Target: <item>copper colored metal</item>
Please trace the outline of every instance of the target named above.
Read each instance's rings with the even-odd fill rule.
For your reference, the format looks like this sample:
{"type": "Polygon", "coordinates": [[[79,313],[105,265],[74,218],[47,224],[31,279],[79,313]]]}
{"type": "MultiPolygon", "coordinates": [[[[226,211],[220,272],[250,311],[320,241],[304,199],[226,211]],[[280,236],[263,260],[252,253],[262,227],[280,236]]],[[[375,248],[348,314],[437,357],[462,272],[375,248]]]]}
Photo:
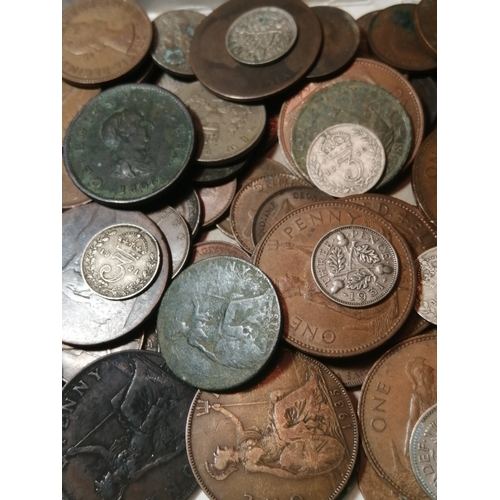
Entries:
{"type": "Polygon", "coordinates": [[[224,215],[230,206],[236,193],[237,187],[237,180],[233,178],[233,180],[219,186],[196,188],[203,208],[202,225],[202,229],[212,225],[224,215]]]}
{"type": "Polygon", "coordinates": [[[191,264],[196,262],[205,258],[224,255],[228,256],[237,257],[245,260],[250,261],[249,255],[236,245],[222,241],[205,241],[197,244],[193,246],[192,253],[191,264]]]}
{"type": "Polygon", "coordinates": [[[400,499],[400,496],[386,484],[373,467],[368,460],[362,447],[361,446],[360,454],[359,469],[358,467],[357,480],[358,486],[363,496],[364,500],[388,500],[392,499],[396,500],[400,499]]]}
{"type": "Polygon", "coordinates": [[[434,56],[437,56],[437,0],[421,0],[415,10],[415,25],[417,34],[429,49],[434,56]]]}
{"type": "Polygon", "coordinates": [[[379,59],[370,49],[367,36],[369,24],[373,18],[379,11],[378,10],[367,13],[356,20],[358,26],[360,31],[360,40],[359,44],[358,49],[355,55],[358,58],[379,59]]]}

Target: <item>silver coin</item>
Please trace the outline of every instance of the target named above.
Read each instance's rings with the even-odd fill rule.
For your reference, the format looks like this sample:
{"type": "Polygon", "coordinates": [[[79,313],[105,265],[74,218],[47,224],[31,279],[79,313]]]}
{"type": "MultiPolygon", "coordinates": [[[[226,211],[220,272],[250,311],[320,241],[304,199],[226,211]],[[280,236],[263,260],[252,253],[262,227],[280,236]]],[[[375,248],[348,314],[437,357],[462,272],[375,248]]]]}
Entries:
{"type": "Polygon", "coordinates": [[[417,260],[417,271],[418,275],[417,296],[415,304],[415,309],[420,316],[437,326],[437,247],[433,247],[420,254],[417,260]]]}
{"type": "Polygon", "coordinates": [[[418,483],[425,493],[432,499],[437,500],[437,405],[432,406],[421,415],[412,432],[410,440],[410,461],[412,469],[418,483]]]}
{"type": "Polygon", "coordinates": [[[282,9],[274,7],[261,7],[247,12],[236,19],[229,28],[226,35],[225,44],[229,53],[235,60],[244,64],[255,65],[267,64],[280,58],[290,51],[296,41],[298,30],[294,19],[289,13],[282,9]]]}
{"type": "Polygon", "coordinates": [[[158,244],[154,236],[141,227],[129,224],[118,224],[105,228],[97,233],[89,242],[84,250],[81,265],[82,276],[89,287],[100,296],[112,300],[120,300],[133,297],[144,291],[151,283],[156,276],[160,266],[160,252],[158,244]]]}
{"type": "Polygon", "coordinates": [[[311,268],[314,281],[323,294],[335,302],[350,307],[363,307],[375,304],[387,296],[395,286],[399,270],[399,265],[397,255],[392,245],[382,234],[366,226],[348,225],[339,227],[325,234],[317,243],[311,258],[311,268]]]}
{"type": "Polygon", "coordinates": [[[375,186],[383,175],[385,168],[385,154],[383,145],[376,135],[368,128],[355,124],[338,124],[326,129],[315,137],[311,143],[306,158],[307,171],[312,182],[320,189],[331,196],[340,197],[365,193],[375,186]]]}
{"type": "Polygon", "coordinates": [[[189,85],[190,82],[181,80],[177,78],[175,78],[169,74],[165,72],[161,72],[161,73],[152,83],[169,91],[176,95],[177,95],[179,89],[189,85]]]}

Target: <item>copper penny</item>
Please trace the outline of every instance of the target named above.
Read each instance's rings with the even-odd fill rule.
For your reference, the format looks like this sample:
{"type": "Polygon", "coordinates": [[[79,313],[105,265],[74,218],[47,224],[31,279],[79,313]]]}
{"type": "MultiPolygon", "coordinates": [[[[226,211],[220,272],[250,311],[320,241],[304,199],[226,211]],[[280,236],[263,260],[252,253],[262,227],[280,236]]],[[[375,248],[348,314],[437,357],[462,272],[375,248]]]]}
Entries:
{"type": "Polygon", "coordinates": [[[197,234],[201,225],[201,202],[199,196],[194,188],[187,184],[184,184],[177,192],[175,198],[171,200],[171,206],[181,214],[187,222],[191,232],[193,239],[197,234]]]}
{"type": "Polygon", "coordinates": [[[202,222],[202,229],[212,225],[226,213],[231,205],[237,189],[237,180],[233,178],[233,180],[221,185],[210,187],[197,188],[197,191],[200,198],[203,213],[202,222]]]}
{"type": "Polygon", "coordinates": [[[313,64],[321,47],[322,37],[320,22],[312,10],[300,0],[254,0],[250,7],[246,0],[234,0],[224,3],[210,14],[199,25],[192,39],[190,55],[190,63],[193,71],[201,83],[214,93],[230,100],[250,102],[270,97],[290,87],[306,74],[313,64]],[[297,26],[299,35],[294,45],[282,58],[266,65],[253,66],[236,61],[226,49],[226,34],[234,21],[247,11],[262,7],[274,7],[282,9],[292,16],[297,26]]]}
{"type": "Polygon", "coordinates": [[[312,204],[294,211],[277,222],[257,245],[252,260],[270,277],[278,291],[283,311],[284,323],[283,336],[285,340],[299,349],[314,355],[333,357],[344,357],[369,352],[385,342],[395,334],[407,318],[414,304],[416,293],[416,272],[413,258],[407,244],[391,224],[374,212],[357,205],[339,201],[312,204]],[[367,226],[380,233],[389,240],[396,251],[400,267],[400,272],[394,290],[380,303],[361,309],[355,309],[337,304],[323,295],[314,282],[311,271],[311,257],[316,244],[324,234],[337,227],[353,224],[367,226]]]}
{"type": "Polygon", "coordinates": [[[190,171],[190,180],[194,186],[216,186],[225,183],[234,178],[242,170],[246,168],[252,159],[252,155],[247,155],[245,158],[237,160],[229,164],[215,167],[213,166],[205,166],[199,163],[195,163],[190,171]]]}
{"type": "Polygon", "coordinates": [[[139,4],[129,0],[109,0],[105,2],[98,0],[79,0],[63,11],[62,20],[62,78],[72,82],[86,84],[96,84],[117,79],[130,71],[141,62],[148,52],[152,39],[152,25],[146,13],[139,4]]]}
{"type": "Polygon", "coordinates": [[[414,20],[417,34],[429,49],[434,56],[437,56],[437,0],[421,0],[417,5],[415,12],[415,16],[414,20]]]}
{"type": "Polygon", "coordinates": [[[193,246],[192,253],[191,264],[199,261],[205,258],[223,255],[235,257],[250,261],[249,255],[236,245],[223,241],[204,241],[193,246]]]}
{"type": "Polygon", "coordinates": [[[437,128],[425,139],[422,145],[415,160],[412,171],[412,186],[414,195],[419,207],[430,220],[433,224],[437,225],[437,128]]]}
{"type": "Polygon", "coordinates": [[[284,348],[273,358],[273,366],[259,379],[257,384],[235,393],[214,394],[200,391],[196,394],[189,413],[186,436],[189,460],[198,483],[210,499],[243,498],[273,498],[315,500],[337,498],[345,487],[353,471],[358,449],[357,421],[349,396],[335,375],[315,359],[284,348]]]}
{"type": "Polygon", "coordinates": [[[376,10],[365,14],[356,20],[360,33],[360,40],[359,44],[358,49],[355,55],[358,58],[379,59],[373,53],[370,49],[367,36],[369,25],[374,16],[380,11],[376,10]]]}
{"type": "Polygon", "coordinates": [[[416,4],[397,4],[380,11],[371,21],[368,32],[368,39],[371,49],[385,62],[399,69],[410,71],[427,71],[437,67],[437,60],[432,56],[417,34],[414,21],[416,4]]]}
{"type": "Polygon", "coordinates": [[[416,92],[421,102],[424,112],[426,125],[425,128],[426,133],[432,131],[435,126],[437,118],[437,79],[433,76],[411,76],[409,79],[410,83],[416,92]]]}
{"type": "Polygon", "coordinates": [[[436,373],[437,367],[437,335],[430,334],[418,336],[400,343],[391,349],[373,366],[363,385],[359,405],[359,415],[364,449],[371,464],[382,478],[395,490],[409,500],[426,499],[426,495],[420,488],[412,471],[410,460],[410,441],[413,428],[424,411],[436,403],[437,397],[436,373]]]}

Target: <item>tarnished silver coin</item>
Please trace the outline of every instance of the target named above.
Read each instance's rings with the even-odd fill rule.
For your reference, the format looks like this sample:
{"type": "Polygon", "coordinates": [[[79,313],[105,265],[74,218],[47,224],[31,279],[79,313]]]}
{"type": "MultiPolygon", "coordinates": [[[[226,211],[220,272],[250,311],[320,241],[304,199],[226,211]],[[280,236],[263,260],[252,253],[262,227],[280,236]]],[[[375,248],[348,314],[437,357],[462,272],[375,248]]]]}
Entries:
{"type": "Polygon", "coordinates": [[[276,291],[268,277],[253,264],[235,257],[221,256],[201,260],[183,270],[167,289],[159,307],[157,328],[160,350],[168,365],[175,375],[192,386],[211,391],[223,390],[235,387],[247,381],[258,373],[268,361],[277,344],[281,327],[281,312],[276,291]]]}
{"type": "Polygon", "coordinates": [[[419,315],[433,324],[437,325],[437,247],[433,247],[420,254],[417,260],[417,271],[418,275],[417,296],[415,304],[415,309],[419,315]]]}
{"type": "Polygon", "coordinates": [[[87,245],[83,253],[81,264],[83,277],[88,286],[97,294],[107,299],[118,300],[134,297],[146,289],[154,279],[160,267],[160,252],[158,244],[154,236],[144,229],[130,224],[117,224],[104,229],[95,235],[87,245]]]}
{"type": "Polygon", "coordinates": [[[383,175],[385,167],[385,154],[383,145],[376,135],[369,129],[360,125],[347,123],[335,125],[326,129],[316,136],[311,143],[306,158],[307,171],[312,182],[321,190],[334,197],[341,197],[365,193],[375,186],[383,175]]]}
{"type": "Polygon", "coordinates": [[[362,307],[378,303],[388,295],[394,287],[399,271],[399,265],[397,255],[389,240],[378,232],[366,226],[348,225],[339,227],[325,234],[317,243],[311,258],[311,268],[314,281],[323,294],[335,302],[350,307],[362,307]]]}
{"type": "Polygon", "coordinates": [[[266,64],[281,58],[290,51],[296,41],[298,30],[294,18],[286,11],[280,8],[270,6],[257,8],[249,11],[237,18],[228,29],[225,41],[228,52],[235,60],[244,64],[255,65],[266,64]]]}
{"type": "Polygon", "coordinates": [[[412,432],[410,440],[410,461],[413,472],[419,484],[425,493],[433,500],[437,500],[437,404],[428,409],[421,415],[412,432]]]}

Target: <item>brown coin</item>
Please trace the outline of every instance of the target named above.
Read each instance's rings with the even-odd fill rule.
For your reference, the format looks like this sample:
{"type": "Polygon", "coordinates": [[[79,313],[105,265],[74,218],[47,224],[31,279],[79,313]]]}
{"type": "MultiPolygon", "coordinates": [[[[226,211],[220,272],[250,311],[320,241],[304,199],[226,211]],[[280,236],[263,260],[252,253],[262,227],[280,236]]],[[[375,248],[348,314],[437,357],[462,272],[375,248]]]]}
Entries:
{"type": "Polygon", "coordinates": [[[181,214],[187,222],[190,229],[193,239],[197,234],[201,225],[201,201],[195,189],[188,184],[184,184],[176,193],[175,199],[171,199],[171,206],[181,214]]]}
{"type": "Polygon", "coordinates": [[[68,81],[85,84],[96,84],[117,79],[130,71],[139,64],[148,52],[152,39],[152,24],[144,10],[136,3],[130,0],[108,0],[104,2],[97,0],[78,0],[63,11],[62,22],[62,77],[68,81]]]}
{"type": "Polygon", "coordinates": [[[377,472],[391,487],[410,500],[427,499],[426,495],[420,488],[412,471],[409,455],[411,433],[420,415],[437,401],[436,371],[437,367],[437,335],[430,334],[418,336],[398,344],[386,353],[371,369],[362,388],[359,406],[359,415],[362,432],[363,445],[370,462],[377,472]]]}
{"type": "Polygon", "coordinates": [[[237,180],[233,178],[233,180],[221,185],[209,187],[196,188],[201,202],[203,215],[202,220],[202,227],[205,228],[212,225],[224,215],[231,205],[237,189],[237,180]]]}
{"type": "Polygon", "coordinates": [[[325,78],[335,73],[345,66],[354,56],[358,47],[360,39],[360,30],[354,19],[350,14],[343,10],[335,7],[327,6],[311,7],[321,23],[323,34],[323,45],[318,59],[313,67],[306,76],[307,79],[316,79],[325,78]]]}
{"type": "Polygon", "coordinates": [[[416,293],[416,274],[413,258],[407,244],[391,224],[374,212],[356,204],[338,201],[318,203],[303,207],[285,216],[269,230],[254,251],[253,262],[267,274],[277,289],[282,307],[284,322],[283,336],[285,340],[301,350],[318,356],[343,357],[369,352],[392,337],[406,320],[414,304],[416,293]],[[397,254],[400,267],[400,272],[393,292],[381,302],[363,309],[354,309],[335,303],[323,295],[314,282],[311,272],[311,257],[316,244],[323,235],[334,228],[350,224],[367,226],[380,233],[390,241],[397,254]]]}
{"type": "Polygon", "coordinates": [[[429,49],[435,57],[437,54],[437,0],[421,0],[417,5],[415,12],[415,25],[417,34],[429,49]]]}
{"type": "Polygon", "coordinates": [[[359,44],[358,49],[355,55],[358,58],[379,59],[370,49],[367,36],[368,32],[369,25],[374,16],[380,11],[376,10],[365,14],[356,20],[356,22],[360,31],[360,40],[359,44]]]}
{"type": "Polygon", "coordinates": [[[189,413],[186,435],[189,460],[196,479],[209,498],[216,500],[235,498],[261,499],[268,498],[330,500],[337,498],[346,485],[354,468],[358,447],[357,424],[353,406],[344,388],[335,376],[323,365],[303,354],[284,349],[276,355],[272,366],[256,384],[236,393],[215,394],[200,391],[196,394],[189,413]]]}
{"type": "Polygon", "coordinates": [[[283,188],[293,186],[310,186],[306,181],[290,174],[271,174],[255,179],[239,191],[234,198],[230,211],[231,225],[234,236],[245,251],[251,254],[255,246],[252,237],[252,231],[253,221],[259,207],[268,197],[283,188]]]}
{"type": "MultiPolygon", "coordinates": [[[[259,100],[270,97],[290,87],[306,74],[313,64],[321,47],[322,37],[320,22],[309,6],[298,0],[254,0],[250,7],[247,0],[233,0],[224,3],[210,14],[199,25],[191,41],[190,62],[193,71],[201,83],[214,93],[230,100],[247,102],[259,100]],[[266,65],[253,66],[236,61],[226,49],[226,33],[235,20],[247,11],[260,7],[275,7],[284,10],[293,17],[300,34],[292,48],[282,58],[266,65]]],[[[272,38],[262,40],[264,44],[272,42],[272,38]]]]}
{"type": "Polygon", "coordinates": [[[422,145],[415,160],[412,171],[412,186],[414,195],[419,207],[430,220],[433,224],[437,225],[437,128],[425,139],[422,145]]]}
{"type": "Polygon", "coordinates": [[[397,4],[380,11],[371,21],[368,32],[368,39],[371,49],[385,62],[399,69],[410,71],[427,71],[437,67],[437,61],[429,52],[416,33],[414,18],[416,4],[397,4]]]}
{"type": "Polygon", "coordinates": [[[412,76],[408,79],[416,92],[421,102],[424,112],[426,125],[425,128],[426,134],[431,131],[435,126],[437,118],[437,79],[433,76],[412,76]]]}
{"type": "Polygon", "coordinates": [[[230,243],[222,241],[204,241],[193,246],[191,264],[208,257],[221,256],[221,255],[241,258],[250,262],[250,256],[239,247],[230,243]]]}

